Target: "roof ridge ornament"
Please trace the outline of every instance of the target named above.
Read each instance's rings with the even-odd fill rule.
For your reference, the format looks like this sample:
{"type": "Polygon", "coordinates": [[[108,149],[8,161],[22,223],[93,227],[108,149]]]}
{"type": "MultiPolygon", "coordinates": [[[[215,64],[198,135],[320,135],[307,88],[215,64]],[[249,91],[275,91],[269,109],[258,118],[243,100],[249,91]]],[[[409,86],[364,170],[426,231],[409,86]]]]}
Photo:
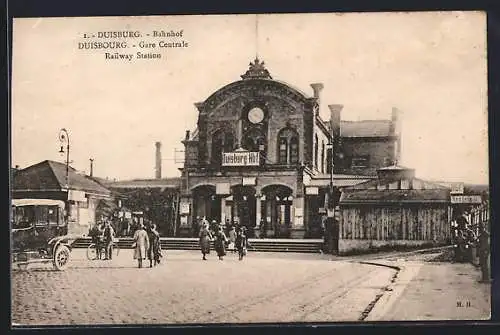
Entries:
{"type": "Polygon", "coordinates": [[[265,67],[265,65],[264,61],[259,61],[258,57],[256,57],[253,63],[251,61],[249,64],[249,68],[246,72],[245,74],[241,75],[241,78],[245,80],[246,79],[272,79],[272,78],[269,72],[265,67]]]}

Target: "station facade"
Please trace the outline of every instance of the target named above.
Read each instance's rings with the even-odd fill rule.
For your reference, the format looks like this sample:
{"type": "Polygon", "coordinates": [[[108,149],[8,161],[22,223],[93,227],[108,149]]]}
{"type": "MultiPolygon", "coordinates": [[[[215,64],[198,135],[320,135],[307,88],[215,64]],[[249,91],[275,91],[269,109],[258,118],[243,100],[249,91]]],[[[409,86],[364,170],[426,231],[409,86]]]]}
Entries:
{"type": "Polygon", "coordinates": [[[326,213],[327,194],[334,194],[332,202],[338,202],[341,188],[365,182],[376,177],[377,168],[390,165],[399,159],[400,136],[396,109],[391,120],[359,121],[341,121],[342,104],[328,105],[331,117],[327,122],[320,115],[322,83],[311,84],[313,94],[309,96],[288,84],[271,78],[270,73],[259,59],[255,59],[240,79],[217,90],[205,100],[195,104],[198,111],[197,129],[187,132],[183,143],[185,147],[185,161],[181,173],[180,198],[180,234],[190,235],[192,221],[198,217],[221,222],[232,221],[248,227],[251,235],[281,238],[321,238],[321,219],[326,213]]]}

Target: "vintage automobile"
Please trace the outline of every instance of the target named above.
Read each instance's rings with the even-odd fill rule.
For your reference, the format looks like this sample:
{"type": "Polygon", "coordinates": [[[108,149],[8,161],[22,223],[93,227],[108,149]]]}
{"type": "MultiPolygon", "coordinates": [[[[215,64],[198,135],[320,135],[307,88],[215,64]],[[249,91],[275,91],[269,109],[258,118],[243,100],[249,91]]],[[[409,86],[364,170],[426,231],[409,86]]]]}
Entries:
{"type": "Polygon", "coordinates": [[[63,201],[47,199],[13,199],[11,209],[12,253],[13,257],[12,262],[22,269],[26,269],[29,264],[34,263],[52,263],[55,269],[60,270],[64,270],[68,265],[70,258],[73,242],[81,236],[72,236],[67,234],[68,228],[64,218],[64,209],[65,205],[63,201]]]}

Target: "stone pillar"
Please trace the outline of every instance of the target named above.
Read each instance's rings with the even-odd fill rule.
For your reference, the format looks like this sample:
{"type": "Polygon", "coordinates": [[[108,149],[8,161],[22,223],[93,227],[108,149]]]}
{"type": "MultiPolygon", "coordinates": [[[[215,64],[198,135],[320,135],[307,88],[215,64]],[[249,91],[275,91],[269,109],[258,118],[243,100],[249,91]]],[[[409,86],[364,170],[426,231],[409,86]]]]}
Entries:
{"type": "Polygon", "coordinates": [[[256,197],[256,227],[257,229],[260,225],[261,217],[261,202],[262,202],[260,197],[256,197]]]}
{"type": "Polygon", "coordinates": [[[293,215],[292,219],[294,224],[291,226],[291,232],[290,237],[293,238],[300,238],[300,239],[304,238],[305,230],[304,226],[305,204],[304,197],[295,197],[293,200],[293,210],[294,208],[293,215]]]}
{"type": "Polygon", "coordinates": [[[257,196],[256,199],[256,224],[254,230],[254,235],[256,238],[260,238],[260,229],[261,213],[261,209],[262,201],[260,196],[257,196]]]}
{"type": "Polygon", "coordinates": [[[226,221],[226,212],[225,214],[226,206],[226,201],[225,197],[221,197],[221,224],[223,224],[224,225],[226,221]]]}

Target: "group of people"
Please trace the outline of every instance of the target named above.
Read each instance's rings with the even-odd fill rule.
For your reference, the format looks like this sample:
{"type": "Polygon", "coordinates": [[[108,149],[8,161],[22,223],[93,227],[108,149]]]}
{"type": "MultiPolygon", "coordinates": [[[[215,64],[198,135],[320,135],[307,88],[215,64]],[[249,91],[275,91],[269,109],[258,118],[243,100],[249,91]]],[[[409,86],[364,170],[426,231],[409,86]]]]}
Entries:
{"type": "MultiPolygon", "coordinates": [[[[162,257],[162,254],[159,233],[155,224],[148,224],[147,227],[142,223],[140,223],[133,236],[134,259],[138,259],[138,267],[142,268],[143,260],[149,259],[151,267],[158,265],[162,257]]],[[[103,219],[103,221],[95,225],[90,229],[89,234],[96,249],[96,259],[112,260],[113,250],[113,243],[116,233],[109,219],[103,219]]]]}
{"type": "Polygon", "coordinates": [[[158,232],[155,224],[149,224],[148,227],[141,223],[138,228],[135,232],[133,238],[134,257],[138,262],[138,267],[141,268],[143,267],[143,260],[148,259],[150,263],[149,266],[151,269],[154,266],[159,265],[162,257],[162,253],[160,240],[160,236],[158,232]]]}
{"type": "Polygon", "coordinates": [[[228,231],[226,236],[223,226],[219,224],[214,220],[211,226],[205,218],[201,224],[198,235],[203,260],[207,260],[206,256],[210,253],[210,249],[211,241],[214,241],[214,247],[219,260],[223,260],[227,250],[238,251],[239,259],[241,261],[246,254],[249,245],[248,241],[247,230],[245,226],[235,226],[227,227],[228,231]]]}
{"type": "Polygon", "coordinates": [[[113,241],[115,237],[115,231],[111,224],[110,220],[104,220],[104,221],[95,225],[90,229],[89,234],[96,248],[96,258],[101,260],[103,256],[105,260],[111,260],[113,252],[113,241]],[[103,248],[104,250],[104,256],[102,253],[103,248]]]}

